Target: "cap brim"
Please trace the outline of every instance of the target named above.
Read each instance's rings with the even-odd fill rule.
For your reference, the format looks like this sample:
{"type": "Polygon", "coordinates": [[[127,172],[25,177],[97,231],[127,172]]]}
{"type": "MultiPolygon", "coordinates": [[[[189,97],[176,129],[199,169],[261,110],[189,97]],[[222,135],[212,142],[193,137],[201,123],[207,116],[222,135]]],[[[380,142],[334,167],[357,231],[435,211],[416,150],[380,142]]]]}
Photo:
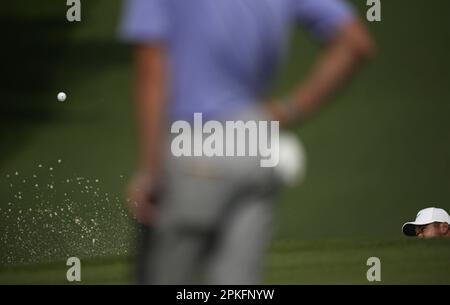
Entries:
{"type": "Polygon", "coordinates": [[[402,227],[402,231],[404,235],[409,236],[416,236],[416,233],[415,226],[420,225],[426,225],[430,223],[412,222],[406,222],[402,227]]]}
{"type": "Polygon", "coordinates": [[[410,222],[409,223],[405,223],[402,227],[402,231],[404,235],[409,236],[416,236],[415,225],[414,223],[410,222]]]}

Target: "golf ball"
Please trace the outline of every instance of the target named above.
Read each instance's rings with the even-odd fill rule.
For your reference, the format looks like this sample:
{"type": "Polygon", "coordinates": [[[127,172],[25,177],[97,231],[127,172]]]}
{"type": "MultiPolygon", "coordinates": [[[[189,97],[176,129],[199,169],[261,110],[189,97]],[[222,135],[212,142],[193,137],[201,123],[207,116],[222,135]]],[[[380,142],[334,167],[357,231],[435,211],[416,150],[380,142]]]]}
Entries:
{"type": "Polygon", "coordinates": [[[58,93],[57,97],[58,101],[63,102],[65,101],[67,97],[65,93],[63,92],[59,92],[61,93],[58,93]]]}

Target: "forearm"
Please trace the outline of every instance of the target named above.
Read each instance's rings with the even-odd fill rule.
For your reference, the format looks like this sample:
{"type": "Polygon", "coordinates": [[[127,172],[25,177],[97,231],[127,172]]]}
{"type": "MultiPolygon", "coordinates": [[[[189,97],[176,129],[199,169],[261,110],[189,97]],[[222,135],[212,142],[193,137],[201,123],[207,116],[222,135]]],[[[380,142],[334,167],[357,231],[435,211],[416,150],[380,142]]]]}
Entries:
{"type": "Polygon", "coordinates": [[[135,114],[137,122],[139,149],[139,168],[156,174],[160,170],[161,150],[163,141],[165,117],[165,82],[164,51],[159,47],[138,46],[135,51],[135,64],[134,71],[135,83],[134,90],[135,114]]]}
{"type": "Polygon", "coordinates": [[[298,117],[302,120],[306,119],[316,112],[329,97],[339,91],[345,84],[352,74],[353,75],[363,60],[371,56],[373,52],[373,45],[367,34],[359,22],[355,22],[354,24],[350,24],[341,31],[337,36],[326,48],[320,56],[309,75],[295,90],[290,98],[293,104],[289,106],[294,109],[289,110],[290,114],[298,117]]]}
{"type": "Polygon", "coordinates": [[[306,80],[296,89],[293,98],[298,108],[299,113],[302,118],[306,118],[313,114],[321,105],[343,85],[352,73],[359,66],[359,59],[348,52],[344,45],[336,45],[322,54],[315,66],[306,80]]]}

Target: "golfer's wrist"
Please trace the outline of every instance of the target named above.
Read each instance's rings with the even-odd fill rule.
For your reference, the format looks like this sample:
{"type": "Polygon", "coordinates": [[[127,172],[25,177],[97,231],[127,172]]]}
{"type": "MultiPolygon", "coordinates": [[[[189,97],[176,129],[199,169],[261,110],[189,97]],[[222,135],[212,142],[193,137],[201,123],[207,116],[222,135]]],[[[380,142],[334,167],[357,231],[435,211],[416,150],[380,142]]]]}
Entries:
{"type": "Polygon", "coordinates": [[[283,103],[283,107],[282,116],[284,121],[289,124],[290,123],[297,123],[302,120],[301,119],[301,112],[299,104],[297,100],[291,97],[289,97],[284,99],[283,103]]]}

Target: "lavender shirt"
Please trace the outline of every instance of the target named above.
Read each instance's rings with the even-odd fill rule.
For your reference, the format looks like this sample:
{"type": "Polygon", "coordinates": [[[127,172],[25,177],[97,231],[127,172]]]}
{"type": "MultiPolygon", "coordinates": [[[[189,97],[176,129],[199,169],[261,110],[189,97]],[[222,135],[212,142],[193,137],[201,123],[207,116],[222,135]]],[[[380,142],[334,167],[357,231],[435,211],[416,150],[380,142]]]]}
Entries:
{"type": "Polygon", "coordinates": [[[234,113],[256,101],[273,76],[285,49],[289,32],[293,25],[300,24],[316,39],[326,42],[346,23],[354,19],[354,10],[343,0],[125,0],[120,32],[122,40],[135,44],[163,43],[167,46],[170,60],[169,70],[170,80],[169,105],[171,120],[192,119],[194,112],[201,112],[206,119],[233,117],[234,113]]]}

